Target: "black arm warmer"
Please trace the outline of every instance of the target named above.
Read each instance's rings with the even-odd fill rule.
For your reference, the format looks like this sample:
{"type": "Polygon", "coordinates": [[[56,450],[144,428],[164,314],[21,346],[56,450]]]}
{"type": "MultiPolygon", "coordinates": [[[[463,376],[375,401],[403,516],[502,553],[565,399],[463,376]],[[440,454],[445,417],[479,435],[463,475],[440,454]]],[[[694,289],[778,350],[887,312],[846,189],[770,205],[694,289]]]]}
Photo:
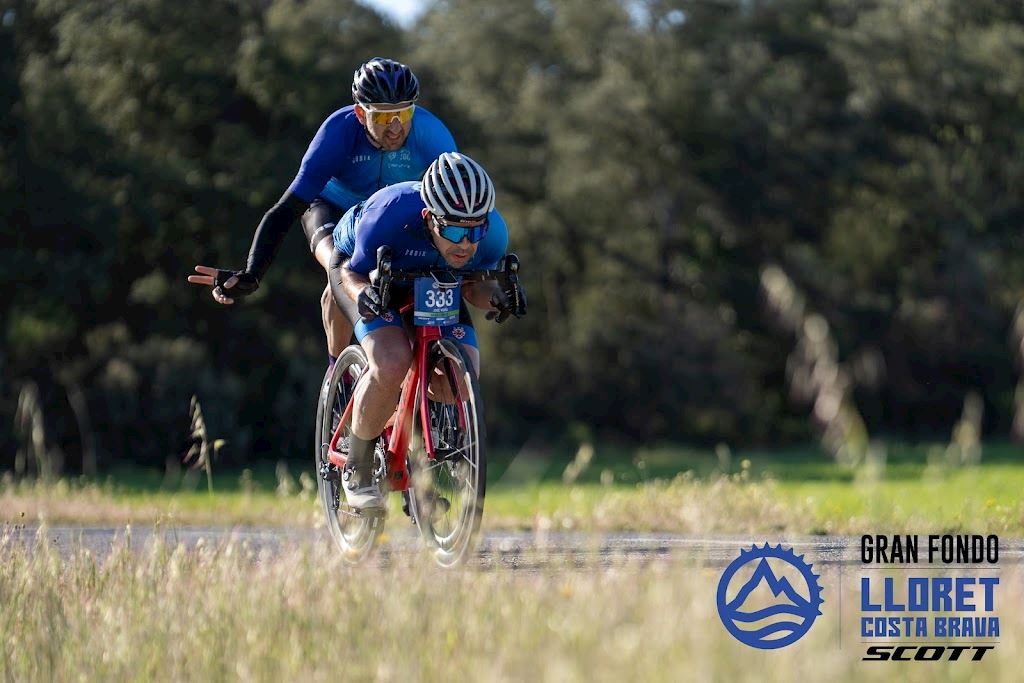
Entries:
{"type": "Polygon", "coordinates": [[[248,257],[246,271],[253,274],[262,282],[288,231],[297,218],[306,210],[309,204],[287,190],[282,197],[264,216],[256,230],[248,257]]]}

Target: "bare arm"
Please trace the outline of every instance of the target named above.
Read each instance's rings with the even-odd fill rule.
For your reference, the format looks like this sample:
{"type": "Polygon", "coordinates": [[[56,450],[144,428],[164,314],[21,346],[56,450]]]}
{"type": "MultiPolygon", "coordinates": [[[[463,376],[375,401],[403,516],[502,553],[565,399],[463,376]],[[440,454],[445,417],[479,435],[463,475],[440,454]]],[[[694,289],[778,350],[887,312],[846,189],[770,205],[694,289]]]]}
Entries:
{"type": "Polygon", "coordinates": [[[365,287],[371,284],[368,276],[350,270],[347,261],[344,266],[340,270],[340,281],[341,287],[345,294],[353,301],[358,301],[359,296],[365,287]]]}
{"type": "Polygon", "coordinates": [[[461,289],[463,298],[475,307],[489,311],[497,309],[491,304],[491,299],[493,295],[499,292],[500,287],[496,280],[466,283],[462,285],[461,289]]]}

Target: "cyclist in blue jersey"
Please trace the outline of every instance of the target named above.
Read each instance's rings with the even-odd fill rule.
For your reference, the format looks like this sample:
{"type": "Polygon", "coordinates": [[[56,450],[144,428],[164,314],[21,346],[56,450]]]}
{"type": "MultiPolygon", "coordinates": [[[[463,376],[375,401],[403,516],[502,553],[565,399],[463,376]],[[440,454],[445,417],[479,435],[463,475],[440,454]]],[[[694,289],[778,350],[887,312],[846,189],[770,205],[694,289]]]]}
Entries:
{"type": "MultiPolygon", "coordinates": [[[[497,268],[508,246],[508,229],[495,204],[494,186],[482,166],[460,153],[442,153],[428,168],[420,182],[404,182],[382,189],[346,212],[334,232],[335,249],[330,268],[330,282],[336,302],[352,324],[369,361],[367,371],[356,387],[347,461],[341,478],[349,506],[362,510],[383,506],[383,498],[372,474],[374,442],[383,430],[398,401],[402,383],[413,360],[408,333],[397,309],[385,309],[370,279],[379,246],[390,246],[392,271],[447,268],[455,272],[497,268]]],[[[501,322],[511,315],[519,317],[526,313],[525,291],[504,291],[497,281],[462,283],[463,301],[458,325],[443,328],[443,336],[455,338],[464,345],[478,375],[480,362],[476,336],[465,302],[489,311],[486,317],[501,322]]],[[[391,300],[402,298],[397,291],[391,300]]]]}
{"type": "MultiPolygon", "coordinates": [[[[389,59],[373,58],[359,67],[353,76],[352,93],[355,104],[335,111],[323,122],[304,155],[298,173],[282,197],[264,216],[256,230],[244,271],[228,271],[197,264],[196,274],[188,277],[189,282],[213,287],[213,298],[220,304],[228,304],[257,290],[292,224],[299,215],[310,250],[326,272],[333,251],[332,230],[345,211],[384,186],[420,178],[425,168],[441,153],[457,150],[452,135],[439,119],[415,103],[419,96],[419,81],[408,66],[389,59]]],[[[331,364],[351,338],[353,328],[332,303],[329,285],[324,291],[321,302],[331,364]]]]}

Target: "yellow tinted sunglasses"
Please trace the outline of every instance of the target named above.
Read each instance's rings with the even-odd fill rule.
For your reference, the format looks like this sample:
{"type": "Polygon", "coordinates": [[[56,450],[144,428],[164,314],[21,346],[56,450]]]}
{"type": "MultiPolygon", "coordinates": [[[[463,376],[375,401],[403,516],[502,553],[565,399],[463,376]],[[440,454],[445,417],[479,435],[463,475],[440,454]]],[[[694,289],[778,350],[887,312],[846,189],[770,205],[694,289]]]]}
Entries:
{"type": "Polygon", "coordinates": [[[389,125],[396,117],[403,126],[412,120],[415,108],[415,104],[399,109],[389,109],[385,110],[375,109],[365,105],[362,106],[369,120],[373,123],[379,125],[389,125]]]}

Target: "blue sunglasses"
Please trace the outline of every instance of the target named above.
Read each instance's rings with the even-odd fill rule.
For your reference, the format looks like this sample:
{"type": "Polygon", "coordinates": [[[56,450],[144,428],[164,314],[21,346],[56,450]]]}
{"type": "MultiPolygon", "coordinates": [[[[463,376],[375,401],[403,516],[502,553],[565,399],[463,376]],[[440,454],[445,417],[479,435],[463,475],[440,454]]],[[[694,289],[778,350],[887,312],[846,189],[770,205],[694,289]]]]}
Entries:
{"type": "Polygon", "coordinates": [[[480,242],[485,236],[489,228],[489,224],[486,220],[481,224],[474,226],[460,226],[450,225],[443,222],[438,217],[433,216],[436,225],[441,236],[447,240],[457,244],[464,238],[468,238],[469,242],[474,244],[480,242]]]}

